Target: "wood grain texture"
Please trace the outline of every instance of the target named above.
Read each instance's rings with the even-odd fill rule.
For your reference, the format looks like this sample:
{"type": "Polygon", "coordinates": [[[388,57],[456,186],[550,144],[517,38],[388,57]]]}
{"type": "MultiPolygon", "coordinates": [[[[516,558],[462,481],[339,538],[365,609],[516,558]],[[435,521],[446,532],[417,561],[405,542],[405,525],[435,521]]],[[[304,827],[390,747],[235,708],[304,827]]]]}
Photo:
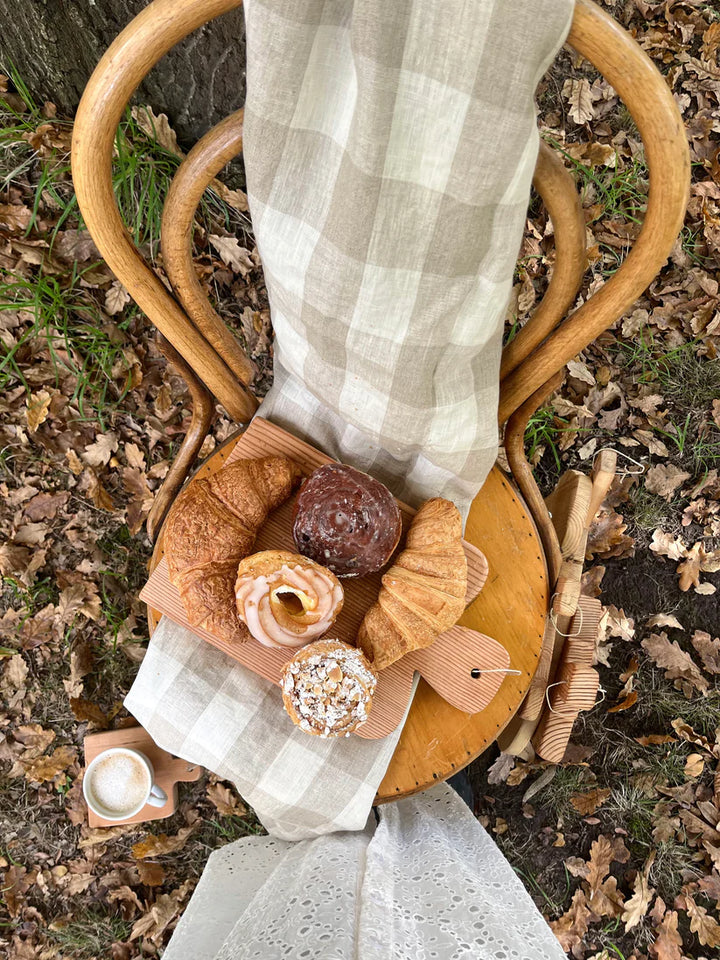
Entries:
{"type": "Polygon", "coordinates": [[[178,452],[161,486],[156,492],[146,523],[149,539],[154,540],[171,505],[196,459],[212,423],[215,407],[212,395],[197,377],[192,369],[158,330],[156,340],[158,347],[168,361],[172,364],[187,383],[192,403],[191,423],[178,452]]]}
{"type": "MultiPolygon", "coordinates": [[[[500,375],[501,386],[506,377],[522,365],[541,342],[556,328],[572,305],[579,290],[587,267],[585,216],[574,179],[554,150],[541,140],[533,181],[533,186],[539,195],[552,222],[555,247],[555,260],[549,284],[543,299],[526,324],[503,350],[500,375]]],[[[508,419],[513,410],[505,414],[501,423],[508,419]]]]}
{"type": "MultiPolygon", "coordinates": [[[[369,720],[357,730],[358,735],[373,739],[388,735],[403,718],[409,699],[414,671],[418,671],[432,686],[458,710],[473,713],[483,709],[494,697],[503,679],[503,673],[486,673],[509,667],[509,658],[502,646],[488,636],[457,625],[442,635],[431,647],[411,654],[382,671],[369,720]],[[472,668],[481,669],[480,677],[472,678],[472,668]]],[[[207,631],[190,625],[177,590],[169,581],[166,561],[160,560],[139,596],[156,610],[188,628],[248,668],[275,683],[279,682],[282,668],[296,650],[267,648],[253,640],[238,645],[219,639],[207,631]]],[[[332,459],[263,418],[256,417],[235,445],[223,465],[228,465],[241,458],[266,456],[272,454],[292,457],[308,473],[332,459]]],[[[342,581],[345,597],[342,611],[332,629],[332,637],[354,644],[360,624],[367,610],[377,598],[382,572],[360,578],[347,578],[342,581]]],[[[254,551],[273,549],[296,551],[292,536],[293,499],[289,499],[269,516],[258,535],[254,551]]],[[[468,571],[468,603],[472,602],[481,590],[488,575],[487,560],[477,548],[467,543],[468,571]]],[[[415,511],[400,502],[406,529],[415,511]]]]}
{"type": "Polygon", "coordinates": [[[148,733],[140,725],[85,736],[84,742],[85,767],[97,756],[104,751],[114,747],[128,747],[142,752],[150,761],[153,766],[155,777],[154,782],[164,790],[168,797],[167,803],[161,807],[146,805],[138,814],[126,820],[116,821],[107,821],[88,809],[88,822],[90,827],[116,826],[125,823],[140,823],[169,817],[176,811],[178,799],[178,782],[192,782],[198,780],[204,771],[202,767],[174,757],[156,745],[148,733]]]}
{"type": "MultiPolygon", "coordinates": [[[[418,792],[465,766],[486,749],[517,710],[526,693],[541,650],[548,599],[547,572],[536,528],[512,482],[496,467],[473,504],[465,531],[465,540],[481,548],[488,561],[489,573],[486,586],[459,621],[461,625],[498,639],[509,654],[511,666],[522,671],[521,676],[507,676],[502,681],[498,695],[482,712],[473,716],[452,707],[424,681],[420,681],[396,751],[378,792],[377,802],[385,802],[418,792]]],[[[240,436],[233,436],[196,471],[196,476],[207,476],[222,468],[229,460],[240,436]]],[[[163,556],[162,530],[156,542],[151,564],[153,570],[163,556]]],[[[157,625],[159,613],[150,607],[148,611],[151,630],[157,625]]]]}
{"type": "MultiPolygon", "coordinates": [[[[197,277],[192,255],[193,225],[195,215],[205,189],[229,161],[242,151],[244,109],[229,116],[207,133],[194,147],[179,167],[172,181],[163,210],[161,233],[163,263],[175,293],[198,329],[244,387],[251,382],[256,369],[246,356],[237,340],[211,305],[197,277]]],[[[251,411],[257,409],[258,401],[245,390],[251,411]]]]}
{"type": "Polygon", "coordinates": [[[565,662],[554,681],[557,685],[549,690],[550,707],[545,709],[532,740],[537,755],[548,762],[559,763],[563,760],[575,720],[580,712],[591,709],[595,704],[599,682],[598,672],[590,667],[575,663],[565,662]]]}

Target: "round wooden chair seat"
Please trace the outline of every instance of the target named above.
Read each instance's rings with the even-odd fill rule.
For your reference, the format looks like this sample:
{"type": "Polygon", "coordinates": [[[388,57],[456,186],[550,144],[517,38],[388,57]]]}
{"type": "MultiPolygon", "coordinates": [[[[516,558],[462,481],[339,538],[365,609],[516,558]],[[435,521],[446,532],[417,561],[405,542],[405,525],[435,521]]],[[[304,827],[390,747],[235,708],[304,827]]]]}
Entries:
{"type": "MultiPolygon", "coordinates": [[[[421,679],[395,753],[378,791],[377,802],[385,802],[421,791],[466,766],[492,743],[519,708],[534,674],[540,653],[548,605],[548,575],[537,530],[518,492],[506,475],[496,466],[472,506],[464,536],[484,552],[489,564],[489,575],[485,587],[458,622],[495,638],[509,651],[511,667],[520,671],[520,675],[507,675],[494,699],[480,714],[470,715],[453,708],[421,679]]],[[[207,476],[221,469],[239,437],[237,433],[215,451],[196,472],[195,476],[207,476]]],[[[151,560],[152,571],[163,556],[163,533],[161,529],[151,560]]],[[[160,617],[149,608],[150,630],[160,617]]]]}

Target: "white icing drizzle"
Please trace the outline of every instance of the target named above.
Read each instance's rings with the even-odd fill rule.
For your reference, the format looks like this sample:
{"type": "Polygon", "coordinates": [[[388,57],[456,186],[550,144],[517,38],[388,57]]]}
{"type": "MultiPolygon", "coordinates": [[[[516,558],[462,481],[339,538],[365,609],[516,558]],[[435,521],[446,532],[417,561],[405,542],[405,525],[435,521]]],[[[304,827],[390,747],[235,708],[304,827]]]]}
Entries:
{"type": "Polygon", "coordinates": [[[343,598],[342,587],[330,579],[321,569],[314,567],[290,566],[284,563],[281,568],[269,575],[247,576],[240,579],[236,586],[236,595],[238,615],[247,626],[252,636],[265,646],[277,648],[302,646],[324,634],[333,623],[337,609],[343,598]],[[281,593],[284,588],[300,591],[310,602],[302,615],[293,618],[299,629],[295,631],[288,629],[279,623],[272,608],[273,594],[281,593]]]}

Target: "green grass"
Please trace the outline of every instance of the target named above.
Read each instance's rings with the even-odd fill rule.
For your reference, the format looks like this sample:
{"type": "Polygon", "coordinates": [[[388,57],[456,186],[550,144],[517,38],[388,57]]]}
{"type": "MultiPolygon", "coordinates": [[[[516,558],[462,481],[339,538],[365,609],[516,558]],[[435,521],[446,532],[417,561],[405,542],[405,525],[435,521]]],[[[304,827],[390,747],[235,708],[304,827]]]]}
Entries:
{"type": "MultiPolygon", "coordinates": [[[[110,416],[125,398],[131,386],[132,371],[124,356],[128,330],[138,313],[133,303],[111,321],[103,311],[104,294],[90,289],[83,277],[97,265],[74,263],[63,276],[44,264],[24,264],[0,278],[0,311],[21,311],[22,325],[14,330],[15,345],[5,344],[0,351],[0,389],[7,391],[21,384],[29,394],[32,388],[24,372],[45,353],[54,370],[56,388],[70,376],[72,384],[62,384],[81,420],[98,419],[103,430],[110,416]]],[[[51,248],[61,229],[84,227],[72,186],[69,155],[61,149],[40,157],[27,139],[47,120],[16,72],[9,70],[16,95],[10,100],[0,99],[0,164],[6,172],[0,182],[4,189],[15,182],[23,191],[30,218],[24,237],[47,240],[51,248]]],[[[153,261],[159,249],[162,209],[167,191],[181,160],[142,129],[128,110],[116,133],[112,179],[121,214],[138,247],[153,261]]],[[[205,233],[241,232],[250,228],[249,218],[227,206],[213,190],[206,191],[197,218],[205,233]]]]}
{"type": "Polygon", "coordinates": [[[109,957],[112,943],[128,941],[132,928],[132,924],[116,915],[109,915],[99,909],[85,911],[69,922],[57,921],[47,928],[48,937],[62,949],[66,957],[71,957],[77,960],[89,960],[96,957],[109,957]]]}
{"type": "Polygon", "coordinates": [[[527,459],[531,461],[540,447],[545,447],[551,453],[558,471],[562,471],[558,442],[563,432],[569,429],[568,421],[554,413],[550,408],[544,407],[537,411],[530,417],[524,434],[525,451],[527,459]]]}
{"type": "Polygon", "coordinates": [[[645,485],[634,487],[632,494],[625,511],[626,518],[631,520],[635,526],[642,530],[652,531],[661,526],[679,526],[679,511],[677,505],[668,502],[663,498],[647,490],[645,485]]]}
{"type": "Polygon", "coordinates": [[[636,714],[639,718],[647,721],[648,732],[662,731],[671,733],[670,724],[673,719],[680,717],[688,723],[698,732],[710,738],[714,742],[716,729],[720,726],[720,689],[711,689],[707,696],[696,696],[688,700],[680,690],[676,690],[671,682],[665,680],[661,671],[644,667],[638,672],[635,685],[638,692],[636,714]]]}

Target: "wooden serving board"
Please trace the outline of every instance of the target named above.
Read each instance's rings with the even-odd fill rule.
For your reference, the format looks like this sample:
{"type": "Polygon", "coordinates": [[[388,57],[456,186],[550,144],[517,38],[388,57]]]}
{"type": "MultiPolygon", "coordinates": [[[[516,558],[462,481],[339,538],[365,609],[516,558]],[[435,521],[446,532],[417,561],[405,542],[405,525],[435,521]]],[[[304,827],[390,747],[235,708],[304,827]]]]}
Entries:
{"type": "MultiPolygon", "coordinates": [[[[452,705],[467,713],[478,713],[492,700],[505,676],[504,672],[488,673],[491,669],[501,671],[509,667],[509,655],[499,643],[481,633],[457,625],[437,639],[431,647],[410,654],[381,672],[370,718],[355,731],[359,735],[372,740],[386,736],[401,722],[409,701],[414,671],[418,671],[433,688],[452,705]]],[[[266,648],[252,639],[238,646],[224,641],[189,623],[177,589],[169,582],[167,564],[164,558],[157,566],[140,594],[141,599],[173,621],[186,627],[256,673],[275,683],[279,682],[283,666],[295,651],[266,648]]],[[[308,473],[332,459],[266,420],[256,417],[236,445],[227,461],[228,465],[238,459],[280,455],[292,458],[308,473]]],[[[342,611],[332,628],[331,635],[354,645],[359,626],[368,608],[377,600],[383,571],[365,577],[341,579],[346,599],[342,611]]],[[[294,496],[270,515],[258,534],[254,550],[281,549],[297,552],[292,536],[292,511],[294,496]]],[[[487,560],[479,549],[464,541],[468,565],[468,592],[465,604],[471,603],[482,589],[488,574],[487,560]]],[[[416,511],[398,500],[405,530],[416,511]]]]}
{"type": "Polygon", "coordinates": [[[192,782],[198,780],[204,771],[202,767],[174,757],[156,745],[144,728],[139,725],[86,736],[84,742],[85,763],[87,767],[93,759],[105,750],[116,747],[125,747],[141,751],[152,763],[155,775],[155,783],[164,790],[168,797],[167,803],[160,808],[147,804],[134,816],[125,820],[105,820],[88,808],[88,822],[90,827],[110,827],[128,823],[137,823],[166,818],[172,815],[177,809],[178,795],[178,782],[192,782]]]}

